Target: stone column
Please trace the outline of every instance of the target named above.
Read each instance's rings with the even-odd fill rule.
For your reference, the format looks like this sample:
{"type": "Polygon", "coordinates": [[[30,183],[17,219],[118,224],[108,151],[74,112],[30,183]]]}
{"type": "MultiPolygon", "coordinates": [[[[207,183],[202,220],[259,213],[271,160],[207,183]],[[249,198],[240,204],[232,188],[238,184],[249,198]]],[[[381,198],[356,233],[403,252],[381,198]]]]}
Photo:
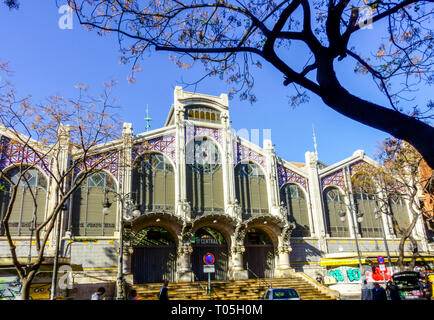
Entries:
{"type": "Polygon", "coordinates": [[[175,144],[176,148],[175,153],[176,160],[175,177],[175,194],[176,214],[190,222],[191,214],[190,206],[187,201],[186,184],[186,174],[185,135],[185,127],[186,125],[184,117],[184,106],[179,100],[183,95],[182,87],[176,86],[174,93],[174,112],[176,131],[175,136],[175,144]]]}
{"type": "Polygon", "coordinates": [[[184,242],[179,244],[177,252],[178,256],[177,280],[177,282],[192,282],[196,279],[194,279],[194,275],[191,269],[191,254],[193,251],[191,244],[187,242],[184,242]]]}
{"type": "Polygon", "coordinates": [[[311,202],[312,219],[314,226],[314,233],[311,235],[318,238],[319,247],[322,252],[327,252],[326,233],[324,214],[325,214],[323,206],[322,195],[322,189],[320,181],[317,162],[317,158],[314,152],[305,152],[306,167],[307,171],[309,180],[309,186],[308,190],[309,194],[309,198],[311,202]]]}
{"type": "Polygon", "coordinates": [[[234,233],[231,237],[231,243],[232,243],[230,251],[231,257],[231,268],[229,273],[230,279],[236,280],[237,279],[248,279],[248,272],[245,268],[244,270],[243,254],[245,251],[244,242],[244,238],[247,230],[245,225],[239,222],[235,229],[234,233]]]}
{"type": "MultiPolygon", "coordinates": [[[[279,189],[277,175],[276,158],[275,160],[274,148],[271,140],[266,139],[264,142],[264,147],[266,155],[265,157],[266,161],[266,168],[268,199],[269,207],[272,215],[281,217],[281,210],[279,200],[279,189]]],[[[285,219],[287,217],[282,217],[285,219]]]]}

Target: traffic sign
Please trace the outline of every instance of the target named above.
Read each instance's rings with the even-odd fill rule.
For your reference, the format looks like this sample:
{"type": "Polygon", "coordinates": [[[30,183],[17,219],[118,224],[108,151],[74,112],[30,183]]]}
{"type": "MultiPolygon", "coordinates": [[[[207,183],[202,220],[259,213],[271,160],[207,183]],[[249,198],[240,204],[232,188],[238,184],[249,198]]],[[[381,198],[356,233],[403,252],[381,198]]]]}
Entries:
{"type": "Polygon", "coordinates": [[[379,267],[380,271],[385,272],[386,271],[386,267],[385,264],[380,264],[379,267]]]}
{"type": "Polygon", "coordinates": [[[214,255],[210,253],[206,253],[203,257],[203,260],[206,265],[210,265],[214,264],[215,260],[214,255]]]}
{"type": "Polygon", "coordinates": [[[384,257],[382,256],[378,256],[377,259],[377,261],[380,265],[385,263],[384,257]]]}
{"type": "Polygon", "coordinates": [[[206,273],[215,273],[215,266],[213,265],[204,265],[203,268],[204,266],[203,272],[206,273]]]}

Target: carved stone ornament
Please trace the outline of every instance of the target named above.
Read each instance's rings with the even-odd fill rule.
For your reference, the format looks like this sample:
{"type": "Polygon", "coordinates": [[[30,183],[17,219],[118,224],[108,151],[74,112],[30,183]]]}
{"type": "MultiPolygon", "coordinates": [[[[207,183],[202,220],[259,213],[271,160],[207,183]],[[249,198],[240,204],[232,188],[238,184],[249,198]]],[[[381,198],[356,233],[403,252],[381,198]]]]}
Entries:
{"type": "Polygon", "coordinates": [[[243,254],[245,251],[245,247],[242,245],[236,245],[231,247],[231,254],[235,255],[236,254],[243,254]]]}
{"type": "Polygon", "coordinates": [[[282,235],[282,241],[285,243],[289,243],[292,232],[295,228],[296,227],[295,223],[291,222],[287,224],[282,228],[281,237],[282,235]]]}
{"type": "Polygon", "coordinates": [[[276,250],[277,255],[286,253],[288,254],[292,251],[292,247],[289,245],[280,245],[276,250]]]}

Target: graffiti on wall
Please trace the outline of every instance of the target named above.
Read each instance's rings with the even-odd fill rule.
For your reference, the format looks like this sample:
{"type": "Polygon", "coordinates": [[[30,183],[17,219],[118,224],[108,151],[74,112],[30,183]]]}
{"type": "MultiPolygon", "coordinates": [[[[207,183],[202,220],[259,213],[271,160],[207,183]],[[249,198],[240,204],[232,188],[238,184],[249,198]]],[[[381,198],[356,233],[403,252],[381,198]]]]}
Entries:
{"type": "Polygon", "coordinates": [[[342,266],[344,267],[341,267],[329,270],[328,278],[330,278],[328,282],[333,283],[357,283],[361,282],[362,275],[359,269],[357,268],[348,267],[342,266]]]}
{"type": "Polygon", "coordinates": [[[15,276],[5,276],[0,278],[0,300],[15,300],[19,298],[21,294],[22,283],[21,282],[19,278],[15,276]]]}
{"type": "MultiPolygon", "coordinates": [[[[19,300],[21,295],[22,289],[22,283],[20,279],[16,276],[4,276],[0,278],[0,300],[19,300]]],[[[36,283],[30,285],[29,299],[34,300],[50,299],[50,292],[51,284],[47,283],[36,283]]]]}
{"type": "Polygon", "coordinates": [[[392,273],[390,269],[386,267],[385,268],[384,275],[383,277],[383,273],[378,266],[374,266],[373,268],[372,266],[372,272],[368,271],[366,271],[366,280],[369,282],[373,282],[384,281],[384,276],[386,279],[386,281],[390,280],[392,277],[392,273]]]}

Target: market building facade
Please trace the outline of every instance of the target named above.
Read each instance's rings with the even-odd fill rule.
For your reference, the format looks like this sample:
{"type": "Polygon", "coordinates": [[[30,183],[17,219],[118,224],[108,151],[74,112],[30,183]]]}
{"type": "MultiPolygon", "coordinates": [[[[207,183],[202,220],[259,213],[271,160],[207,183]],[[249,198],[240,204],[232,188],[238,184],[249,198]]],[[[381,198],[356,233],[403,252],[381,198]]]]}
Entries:
{"type": "MultiPolygon", "coordinates": [[[[314,277],[319,272],[334,283],[343,282],[360,283],[360,274],[369,274],[372,263],[377,255],[385,255],[384,242],[386,238],[389,251],[396,256],[399,242],[388,216],[375,217],[375,198],[353,189],[350,178],[359,165],[376,163],[360,150],[340,162],[327,166],[319,161],[315,152],[305,152],[305,163],[294,163],[277,157],[271,140],[264,140],[262,147],[236,135],[231,126],[227,95],[213,96],[183,91],[181,87],[175,87],[173,103],[164,127],[134,135],[131,123],[124,123],[121,139],[95,149],[95,157],[108,153],[112,160],[108,166],[103,161],[74,194],[61,218],[61,243],[59,255],[65,265],[72,266],[68,278],[72,288],[86,287],[90,288],[116,280],[119,260],[118,256],[119,240],[123,241],[122,271],[128,283],[161,282],[164,278],[173,281],[195,281],[207,279],[203,269],[203,254],[212,253],[215,257],[216,271],[212,278],[216,280],[285,277],[294,272],[303,272],[314,277]],[[356,237],[364,270],[353,271],[360,266],[355,242],[356,237]],[[363,222],[355,222],[357,212],[363,212],[363,222]],[[124,231],[120,238],[121,220],[124,231]],[[132,208],[141,212],[134,216],[132,208]]],[[[46,209],[50,204],[50,182],[42,167],[32,162],[31,152],[26,154],[2,131],[0,166],[12,179],[25,154],[27,163],[35,166],[29,173],[34,178],[32,187],[37,191],[38,217],[43,220],[46,209]]],[[[29,255],[29,225],[32,219],[24,185],[19,196],[20,207],[14,208],[11,225],[19,256],[23,259],[29,255]]],[[[432,244],[428,242],[423,223],[419,220],[413,232],[419,253],[432,260],[432,244]]],[[[390,209],[401,224],[409,223],[408,203],[398,197],[390,202],[390,209]]],[[[13,274],[8,246],[3,232],[0,236],[0,258],[4,267],[1,276],[10,278],[13,274]]],[[[53,257],[55,250],[54,231],[47,248],[47,255],[53,257]]],[[[1,216],[7,206],[6,189],[1,196],[1,216]]],[[[415,249],[407,244],[406,251],[410,253],[415,249]]],[[[64,157],[74,160],[71,152],[64,157]]],[[[73,180],[81,174],[76,171],[73,180]]]]}

